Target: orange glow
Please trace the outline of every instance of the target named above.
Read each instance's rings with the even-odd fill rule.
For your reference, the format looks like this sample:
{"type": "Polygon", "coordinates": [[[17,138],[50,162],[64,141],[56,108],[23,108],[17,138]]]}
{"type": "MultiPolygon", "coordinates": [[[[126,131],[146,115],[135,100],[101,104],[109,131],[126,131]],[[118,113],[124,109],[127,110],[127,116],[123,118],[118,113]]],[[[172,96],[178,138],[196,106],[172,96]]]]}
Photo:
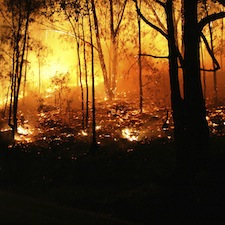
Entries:
{"type": "MultiPolygon", "coordinates": [[[[36,99],[32,99],[36,102],[38,98],[43,98],[46,104],[53,104],[55,107],[59,93],[64,94],[62,102],[68,106],[70,101],[80,106],[81,97],[80,86],[77,47],[76,39],[70,24],[63,14],[59,15],[55,15],[52,21],[43,20],[42,22],[35,22],[31,24],[29,34],[32,41],[30,42],[31,48],[28,53],[27,64],[27,73],[26,82],[22,79],[21,83],[20,100],[25,96],[30,96],[31,92],[36,99]],[[71,90],[66,92],[51,82],[60,74],[64,75],[69,74],[69,81],[63,86],[71,90]]],[[[117,87],[117,96],[124,98],[132,97],[131,99],[138,98],[138,65],[137,18],[135,6],[134,2],[129,2],[125,11],[124,15],[118,35],[118,48],[117,77],[116,81],[117,87]]],[[[147,104],[163,106],[171,104],[169,98],[170,94],[168,70],[168,60],[154,58],[147,56],[142,56],[142,66],[144,93],[144,98],[149,100],[147,104]]],[[[142,51],[143,54],[150,54],[154,56],[168,56],[167,40],[160,34],[141,21],[142,51]]],[[[107,8],[102,11],[97,9],[99,24],[100,36],[107,72],[109,77],[110,68],[112,71],[112,50],[110,47],[110,31],[109,20],[107,8]]],[[[158,26],[166,33],[166,16],[162,7],[158,4],[153,4],[150,8],[149,3],[143,2],[141,11],[147,19],[158,26]]],[[[96,94],[97,98],[107,100],[101,66],[99,61],[96,40],[94,35],[94,57],[96,94]]],[[[9,104],[10,94],[10,84],[9,73],[11,69],[11,64],[10,57],[4,57],[9,60],[7,67],[2,64],[7,72],[4,80],[0,82],[0,103],[1,107],[5,106],[6,102],[9,104]]],[[[91,90],[91,58],[90,37],[88,23],[88,19],[84,16],[84,33],[86,41],[87,66],[89,93],[91,90]]],[[[178,42],[179,49],[181,49],[182,39],[180,11],[180,0],[175,5],[174,16],[177,26],[175,35],[178,42]]],[[[79,31],[80,57],[83,88],[85,88],[84,54],[83,49],[84,43],[82,35],[81,20],[79,20],[79,31]]],[[[123,132],[123,136],[128,139],[134,141],[139,139],[138,131],[126,129],[123,132]]],[[[216,21],[214,30],[215,46],[219,46],[219,42],[221,38],[221,28],[216,21]]],[[[204,56],[204,62],[207,68],[212,68],[212,61],[204,46],[203,48],[204,56]]],[[[209,31],[206,26],[203,31],[209,42],[209,31]]],[[[76,29],[78,24],[74,24],[76,29]]]]}
{"type": "Polygon", "coordinates": [[[23,126],[21,125],[18,126],[16,135],[15,136],[15,140],[18,142],[24,142],[28,143],[33,142],[33,134],[34,134],[31,127],[27,124],[23,126]]]}
{"type": "Polygon", "coordinates": [[[134,129],[128,128],[126,128],[122,130],[122,137],[132,142],[133,141],[138,141],[139,139],[140,131],[134,129]]]}

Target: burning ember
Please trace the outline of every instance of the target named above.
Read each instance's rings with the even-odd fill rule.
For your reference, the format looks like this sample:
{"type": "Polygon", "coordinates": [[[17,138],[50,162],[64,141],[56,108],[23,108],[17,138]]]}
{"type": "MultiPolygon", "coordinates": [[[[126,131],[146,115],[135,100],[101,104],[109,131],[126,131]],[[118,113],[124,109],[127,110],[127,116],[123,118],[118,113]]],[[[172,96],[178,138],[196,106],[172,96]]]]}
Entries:
{"type": "Polygon", "coordinates": [[[28,127],[25,128],[21,126],[19,126],[17,130],[17,133],[20,135],[28,135],[29,133],[32,134],[32,132],[28,130],[28,127]]]}
{"type": "Polygon", "coordinates": [[[78,135],[87,136],[88,136],[88,132],[84,130],[82,130],[82,131],[78,133],[78,135]]]}
{"type": "Polygon", "coordinates": [[[126,129],[122,129],[122,134],[123,138],[124,138],[130,141],[137,141],[139,140],[139,136],[140,132],[137,130],[132,129],[128,128],[124,128],[126,129]]]}
{"type": "Polygon", "coordinates": [[[20,125],[19,125],[17,129],[17,134],[15,136],[15,140],[18,142],[23,142],[28,143],[33,142],[33,133],[30,127],[31,126],[26,125],[25,127],[20,125]]]}

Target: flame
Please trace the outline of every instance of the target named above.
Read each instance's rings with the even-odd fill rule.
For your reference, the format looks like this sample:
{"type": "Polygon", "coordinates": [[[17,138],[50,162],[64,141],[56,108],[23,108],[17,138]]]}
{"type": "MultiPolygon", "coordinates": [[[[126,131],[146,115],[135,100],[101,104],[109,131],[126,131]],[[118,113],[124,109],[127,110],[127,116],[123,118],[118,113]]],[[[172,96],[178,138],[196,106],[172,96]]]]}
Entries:
{"type": "Polygon", "coordinates": [[[17,133],[21,135],[25,135],[32,134],[32,132],[28,130],[28,126],[27,128],[21,127],[23,126],[18,126],[17,131],[17,133]]]}
{"type": "Polygon", "coordinates": [[[126,128],[122,129],[122,137],[132,142],[134,141],[138,141],[139,139],[140,132],[137,130],[130,128],[126,128]]]}
{"type": "Polygon", "coordinates": [[[101,125],[97,125],[96,128],[97,131],[101,129],[101,125]]]}
{"type": "Polygon", "coordinates": [[[80,130],[82,131],[77,134],[83,136],[88,136],[88,132],[84,130],[80,130]]]}
{"type": "Polygon", "coordinates": [[[31,130],[28,126],[24,127],[20,125],[19,125],[17,129],[17,134],[15,136],[15,140],[19,142],[26,142],[28,143],[33,142],[33,137],[32,139],[33,132],[31,130]]]}

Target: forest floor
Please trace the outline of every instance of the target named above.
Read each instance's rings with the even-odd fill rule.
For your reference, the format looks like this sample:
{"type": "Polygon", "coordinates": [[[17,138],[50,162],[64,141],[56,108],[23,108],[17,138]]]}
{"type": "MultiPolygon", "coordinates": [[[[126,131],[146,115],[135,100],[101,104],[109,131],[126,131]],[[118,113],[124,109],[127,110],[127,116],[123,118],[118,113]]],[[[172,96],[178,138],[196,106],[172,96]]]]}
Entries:
{"type": "Polygon", "coordinates": [[[30,135],[31,125],[28,124],[26,136],[21,134],[16,144],[1,149],[0,156],[0,216],[4,225],[14,224],[39,224],[45,225],[61,224],[68,225],[76,224],[80,225],[85,224],[116,224],[155,224],[193,224],[203,225],[210,224],[225,224],[225,139],[222,129],[215,129],[223,118],[224,108],[214,109],[210,111],[211,136],[209,145],[209,149],[204,166],[201,166],[193,179],[181,181],[176,166],[175,144],[174,144],[171,130],[160,130],[165,112],[159,111],[146,114],[141,117],[132,110],[126,109],[131,112],[124,114],[125,108],[115,109],[106,109],[105,117],[101,116],[97,124],[102,127],[98,132],[99,149],[94,153],[89,152],[90,148],[90,138],[87,130],[82,130],[80,122],[69,127],[59,120],[58,115],[53,109],[40,112],[36,129],[37,133],[30,135]],[[109,122],[104,123],[107,117],[109,122]]]}

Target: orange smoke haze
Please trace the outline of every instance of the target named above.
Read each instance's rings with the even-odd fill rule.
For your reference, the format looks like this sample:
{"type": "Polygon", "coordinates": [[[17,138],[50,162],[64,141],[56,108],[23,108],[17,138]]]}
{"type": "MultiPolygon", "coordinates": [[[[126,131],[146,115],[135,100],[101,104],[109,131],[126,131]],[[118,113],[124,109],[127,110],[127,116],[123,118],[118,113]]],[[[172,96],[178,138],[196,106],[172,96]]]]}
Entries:
{"type": "MultiPolygon", "coordinates": [[[[71,32],[68,24],[65,20],[62,30],[54,28],[58,25],[53,23],[52,28],[48,26],[35,23],[30,27],[30,36],[40,42],[46,48],[40,49],[34,45],[28,55],[28,59],[26,85],[22,85],[21,92],[21,98],[32,93],[37,96],[40,94],[44,99],[55,93],[56,89],[52,81],[57,76],[68,75],[68,82],[65,86],[79,90],[79,77],[78,62],[76,46],[76,41],[71,32]]],[[[137,61],[138,57],[137,25],[136,14],[134,4],[129,3],[122,22],[119,35],[118,54],[118,65],[117,88],[118,96],[123,95],[130,95],[138,98],[138,65],[137,61]]],[[[169,105],[169,98],[170,94],[168,70],[168,59],[159,59],[145,56],[142,57],[143,73],[144,97],[149,99],[152,102],[161,102],[165,105],[169,105]]],[[[157,56],[168,56],[167,40],[158,33],[152,29],[142,21],[141,23],[142,45],[142,53],[157,56]]],[[[95,49],[95,76],[97,89],[96,90],[97,97],[105,98],[105,93],[103,85],[103,77],[98,57],[98,53],[95,49]]],[[[107,70],[109,70],[110,59],[109,34],[105,30],[106,34],[101,38],[107,70]]],[[[0,105],[6,104],[10,83],[9,79],[4,79],[0,84],[2,92],[0,94],[0,105]]],[[[203,46],[204,58],[201,58],[206,68],[212,68],[212,63],[210,58],[205,48],[203,46]]],[[[215,45],[219,46],[221,38],[221,30],[217,29],[214,34],[215,38],[215,45]]],[[[161,8],[156,8],[157,14],[165,27],[165,16],[161,8]]],[[[155,23],[154,15],[149,13],[148,7],[143,7],[142,11],[149,20],[153,18],[155,23]]],[[[90,65],[90,57],[87,57],[88,73],[88,80],[89,86],[91,86],[90,65]]],[[[180,46],[181,41],[180,19],[178,22],[177,37],[180,46]]],[[[81,50],[80,55],[83,71],[83,43],[81,40],[80,45],[81,50]]],[[[210,92],[212,79],[210,79],[210,74],[207,80],[210,92]]],[[[100,31],[105,31],[102,27],[106,26],[100,19],[100,31]]],[[[204,32],[209,41],[209,34],[206,27],[204,32]]],[[[87,54],[90,54],[90,45],[87,44],[87,54]]],[[[83,83],[85,83],[84,73],[82,70],[83,83]]],[[[88,30],[85,30],[88,40],[89,36],[88,30]]],[[[219,84],[220,89],[224,88],[224,85],[219,84]]],[[[75,96],[80,100],[80,93],[75,96]]],[[[219,80],[222,80],[222,71],[219,80]]],[[[225,58],[221,58],[221,63],[225,58]]],[[[178,18],[178,14],[174,15],[178,18]]]]}

